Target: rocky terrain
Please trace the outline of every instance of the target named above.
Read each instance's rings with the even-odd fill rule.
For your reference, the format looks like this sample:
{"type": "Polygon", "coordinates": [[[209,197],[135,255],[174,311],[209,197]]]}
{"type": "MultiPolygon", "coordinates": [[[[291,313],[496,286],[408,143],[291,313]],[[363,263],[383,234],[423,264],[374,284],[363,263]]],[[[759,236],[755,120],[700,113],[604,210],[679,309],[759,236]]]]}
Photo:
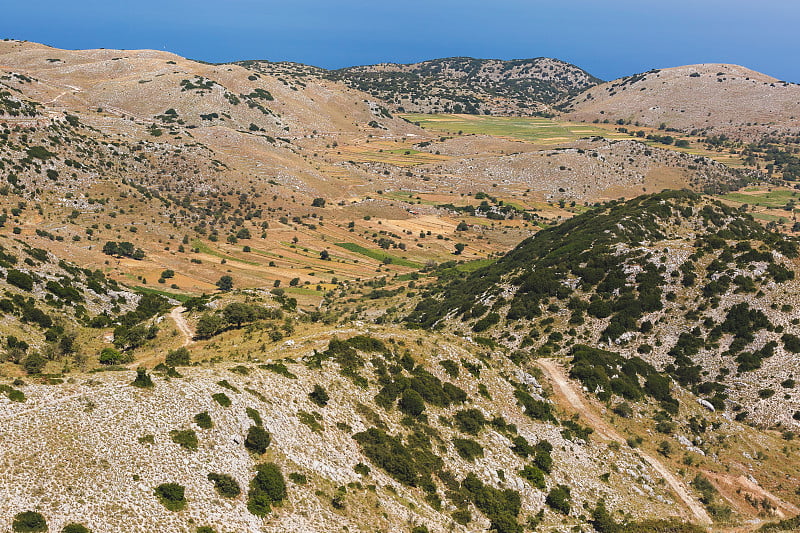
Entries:
{"type": "Polygon", "coordinates": [[[750,141],[769,135],[797,132],[800,127],[800,85],[782,81],[738,65],[720,64],[700,64],[653,70],[601,84],[569,98],[561,107],[570,119],[590,122],[595,120],[656,127],[662,126],[685,132],[697,131],[710,135],[722,135],[750,141]]]}
{"type": "Polygon", "coordinates": [[[670,532],[792,530],[798,507],[800,404],[797,385],[800,340],[793,156],[789,141],[701,146],[700,136],[792,130],[792,87],[729,66],[699,66],[653,72],[604,85],[577,67],[550,59],[503,62],[454,58],[411,65],[379,65],[332,72],[299,64],[247,61],[215,66],[159,51],[60,50],[31,42],[0,41],[0,422],[0,529],[16,531],[185,531],[190,533],[284,531],[670,532]],[[399,109],[541,116],[581,89],[568,117],[607,125],[570,127],[542,116],[492,124],[492,135],[419,127],[395,114],[399,109]],[[627,97],[626,110],[651,90],[660,99],[690,99],[684,81],[714,90],[709,127],[695,124],[700,108],[681,107],[683,122],[648,107],[624,116],[591,105],[627,97]],[[762,92],[770,99],[736,118],[729,109],[762,92]],[[650,136],[696,129],[668,141],[650,136]],[[648,131],[621,132],[631,122],[648,131]]]}
{"type": "Polygon", "coordinates": [[[599,80],[580,68],[557,59],[547,58],[524,59],[507,61],[458,57],[439,59],[405,65],[387,63],[347,68],[331,72],[329,76],[392,104],[396,111],[427,113],[451,113],[526,115],[548,112],[552,104],[565,97],[595,85],[599,80]]]}

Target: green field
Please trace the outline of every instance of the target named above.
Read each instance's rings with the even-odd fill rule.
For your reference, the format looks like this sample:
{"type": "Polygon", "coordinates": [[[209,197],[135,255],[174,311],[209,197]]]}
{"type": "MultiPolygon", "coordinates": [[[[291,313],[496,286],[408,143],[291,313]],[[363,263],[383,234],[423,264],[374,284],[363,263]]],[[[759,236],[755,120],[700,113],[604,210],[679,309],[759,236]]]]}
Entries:
{"type": "Polygon", "coordinates": [[[354,243],[335,243],[335,245],[348,250],[382,262],[387,258],[391,259],[392,264],[402,266],[413,268],[422,268],[421,264],[391,255],[381,251],[366,248],[354,243]]]}
{"type": "Polygon", "coordinates": [[[736,192],[723,195],[721,197],[727,200],[761,207],[776,208],[783,208],[791,200],[798,201],[798,191],[778,190],[774,191],[764,192],[760,194],[747,194],[736,192]]]}
{"type": "Polygon", "coordinates": [[[241,259],[225,254],[214,249],[199,239],[194,239],[191,244],[192,248],[198,249],[200,253],[204,253],[210,255],[229,261],[233,261],[251,265],[258,265],[261,263],[241,259]]]}
{"type": "Polygon", "coordinates": [[[417,114],[403,114],[402,117],[411,122],[418,123],[423,128],[452,134],[456,134],[460,131],[466,134],[482,134],[509,137],[544,144],[556,144],[575,140],[586,137],[597,136],[615,139],[629,139],[633,137],[615,131],[586,124],[555,121],[551,119],[536,117],[503,117],[472,115],[417,114]]]}
{"type": "Polygon", "coordinates": [[[179,302],[183,303],[190,299],[192,296],[184,294],[170,292],[141,286],[134,286],[134,291],[144,294],[156,294],[179,301],[179,302]]]}

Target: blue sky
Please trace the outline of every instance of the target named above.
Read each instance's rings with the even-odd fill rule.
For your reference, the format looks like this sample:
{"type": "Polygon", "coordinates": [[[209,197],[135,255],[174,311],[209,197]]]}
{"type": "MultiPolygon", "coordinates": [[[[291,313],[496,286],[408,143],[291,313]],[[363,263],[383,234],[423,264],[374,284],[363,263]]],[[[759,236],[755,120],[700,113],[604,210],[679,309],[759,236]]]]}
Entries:
{"type": "Polygon", "coordinates": [[[61,48],[150,48],[168,50],[190,58],[216,62],[244,59],[290,60],[331,68],[386,61],[409,62],[453,55],[505,59],[550,56],[572,62],[605,80],[655,68],[705,62],[737,63],[788,81],[800,82],[800,42],[797,31],[800,26],[800,3],[795,0],[574,0],[570,2],[529,0],[411,0],[387,2],[379,0],[224,0],[98,1],[8,0],[0,15],[0,36],[40,42],[61,48]]]}

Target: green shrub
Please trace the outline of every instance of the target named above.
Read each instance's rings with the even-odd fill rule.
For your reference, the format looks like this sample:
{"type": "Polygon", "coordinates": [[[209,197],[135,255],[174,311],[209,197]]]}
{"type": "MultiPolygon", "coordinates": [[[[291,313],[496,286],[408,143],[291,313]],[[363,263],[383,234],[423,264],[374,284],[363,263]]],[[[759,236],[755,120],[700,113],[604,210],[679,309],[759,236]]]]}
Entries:
{"type": "Polygon", "coordinates": [[[180,366],[188,366],[190,363],[190,353],[186,347],[182,347],[175,350],[172,350],[167,353],[165,360],[165,364],[169,366],[175,367],[180,366]]]}
{"type": "Polygon", "coordinates": [[[187,430],[174,430],[170,431],[170,435],[173,441],[174,442],[184,448],[193,451],[198,449],[198,441],[197,436],[194,430],[189,429],[187,430]]]}
{"type": "Polygon", "coordinates": [[[32,353],[23,361],[22,365],[26,372],[26,373],[31,375],[36,374],[40,374],[46,365],[48,361],[44,357],[37,353],[32,353]]]}
{"type": "Polygon", "coordinates": [[[195,415],[194,418],[195,423],[202,429],[209,429],[213,427],[213,422],[208,412],[204,411],[195,415]]]}
{"type": "Polygon", "coordinates": [[[187,505],[187,501],[185,498],[185,488],[177,483],[167,483],[156,486],[155,494],[161,504],[165,506],[168,510],[175,511],[183,510],[187,505]]]}
{"type": "Polygon", "coordinates": [[[249,418],[253,421],[255,425],[259,426],[263,426],[263,422],[259,412],[255,409],[250,407],[246,407],[246,413],[249,418]]]}
{"type": "Polygon", "coordinates": [[[26,291],[30,292],[33,288],[33,278],[26,273],[15,269],[9,269],[6,276],[6,279],[8,283],[26,291]]]}
{"type": "Polygon", "coordinates": [[[81,524],[74,523],[70,523],[62,529],[61,533],[91,533],[91,530],[85,526],[81,524]]]}
{"type": "Polygon", "coordinates": [[[546,488],[545,479],[545,473],[540,468],[532,464],[530,465],[526,465],[524,469],[519,472],[520,476],[530,482],[532,486],[536,487],[540,490],[544,490],[546,488]]]}
{"type": "Polygon", "coordinates": [[[201,526],[196,529],[196,533],[218,533],[212,527],[208,526],[201,526]]]}
{"type": "Polygon", "coordinates": [[[241,489],[239,483],[231,476],[226,474],[210,473],[208,475],[208,480],[214,483],[216,491],[222,496],[228,498],[234,498],[241,494],[241,489]]]}
{"type": "Polygon", "coordinates": [[[99,358],[100,364],[107,365],[119,365],[129,363],[133,361],[133,356],[128,354],[124,354],[112,347],[105,347],[101,352],[99,358]]]}
{"type": "Polygon", "coordinates": [[[257,473],[250,483],[250,489],[248,493],[247,509],[256,516],[264,516],[271,512],[271,506],[282,501],[287,497],[285,480],[279,467],[273,463],[266,463],[256,466],[257,473]]]}
{"type": "Polygon", "coordinates": [[[313,389],[309,396],[310,400],[321,407],[326,406],[330,398],[325,389],[319,384],[315,384],[313,389]]]}
{"type": "Polygon", "coordinates": [[[307,482],[307,477],[303,474],[293,472],[289,474],[289,479],[294,483],[300,485],[305,485],[307,482]]]}
{"type": "Polygon", "coordinates": [[[425,410],[425,404],[421,395],[413,389],[406,389],[402,394],[398,404],[399,409],[404,413],[410,416],[418,416],[425,410]]]}
{"type": "Polygon", "coordinates": [[[453,443],[456,450],[459,455],[466,460],[473,461],[477,457],[483,457],[484,453],[483,448],[476,441],[469,439],[454,438],[453,443]]]}
{"type": "Polygon", "coordinates": [[[558,485],[550,490],[546,498],[546,504],[552,508],[566,515],[570,513],[571,508],[570,497],[570,487],[563,485],[558,485]]]}
{"type": "Polygon", "coordinates": [[[214,399],[217,403],[223,407],[229,407],[232,403],[229,397],[224,393],[216,393],[212,395],[212,399],[214,399]]]}
{"type": "Polygon", "coordinates": [[[458,429],[465,433],[472,435],[477,435],[487,422],[487,421],[482,412],[477,409],[471,408],[473,409],[459,410],[454,416],[454,420],[458,429]]]}
{"type": "Polygon", "coordinates": [[[463,489],[471,500],[480,511],[484,513],[491,523],[491,528],[498,533],[522,533],[523,529],[517,520],[521,507],[521,501],[519,493],[510,489],[502,490],[486,485],[477,478],[474,473],[468,473],[461,484],[463,489]]]}
{"type": "Polygon", "coordinates": [[[270,444],[271,438],[270,434],[262,427],[253,425],[249,429],[244,444],[247,449],[256,453],[261,454],[265,453],[267,448],[270,444]]]}
{"type": "Polygon", "coordinates": [[[137,369],[137,374],[134,380],[131,384],[132,386],[140,388],[153,388],[154,384],[150,376],[147,374],[146,369],[141,367],[137,369]]]}
{"type": "Polygon", "coordinates": [[[447,374],[452,378],[457,378],[459,375],[459,367],[457,363],[453,361],[448,359],[449,360],[443,360],[438,363],[444,368],[444,369],[447,374]]]}
{"type": "Polygon", "coordinates": [[[48,527],[45,518],[40,513],[32,511],[28,511],[15,514],[12,524],[12,528],[13,532],[26,533],[48,532],[48,527]]]}

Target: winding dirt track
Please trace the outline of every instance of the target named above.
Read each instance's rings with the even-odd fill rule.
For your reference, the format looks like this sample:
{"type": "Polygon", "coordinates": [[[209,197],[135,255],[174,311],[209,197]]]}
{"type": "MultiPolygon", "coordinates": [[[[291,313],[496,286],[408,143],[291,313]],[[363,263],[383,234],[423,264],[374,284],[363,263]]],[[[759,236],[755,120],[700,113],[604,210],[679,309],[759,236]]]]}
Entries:
{"type": "Polygon", "coordinates": [[[170,313],[170,315],[179,331],[183,334],[184,338],[183,347],[188,346],[194,342],[194,333],[182,314],[185,310],[185,308],[181,306],[174,308],[170,313]]]}
{"type": "MultiPolygon", "coordinates": [[[[596,434],[602,438],[624,444],[626,440],[583,400],[583,393],[575,388],[569,380],[558,362],[552,359],[540,359],[536,361],[556,388],[555,392],[566,400],[588,423],[594,430],[596,434]]],[[[636,453],[654,469],[666,482],[671,489],[690,512],[696,522],[705,525],[713,523],[704,507],[690,494],[685,486],[661,461],[639,449],[635,449],[636,453]]]]}

